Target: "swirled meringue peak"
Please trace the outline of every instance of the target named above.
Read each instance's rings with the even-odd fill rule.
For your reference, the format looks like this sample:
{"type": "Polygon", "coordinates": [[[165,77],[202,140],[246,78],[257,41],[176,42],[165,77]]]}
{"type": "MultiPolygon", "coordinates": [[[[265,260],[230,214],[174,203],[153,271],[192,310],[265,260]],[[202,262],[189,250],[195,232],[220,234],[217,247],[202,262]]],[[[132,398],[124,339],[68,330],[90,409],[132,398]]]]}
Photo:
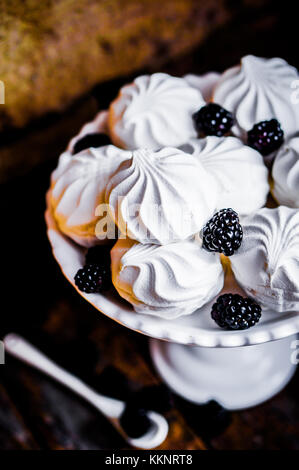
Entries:
{"type": "Polygon", "coordinates": [[[219,255],[206,252],[194,239],[162,246],[161,245],[143,244],[127,239],[119,239],[111,251],[112,269],[112,281],[119,294],[133,305],[135,312],[159,316],[168,319],[172,319],[184,315],[190,314],[214,298],[223,287],[224,275],[219,255]]]}
{"type": "Polygon", "coordinates": [[[292,86],[295,80],[299,80],[299,75],[296,69],[288,64],[285,60],[278,58],[266,59],[249,55],[242,58],[240,65],[231,68],[224,72],[218,81],[214,90],[213,101],[221,105],[226,109],[234,113],[237,124],[232,129],[233,133],[238,136],[245,138],[248,131],[258,122],[275,118],[279,121],[287,139],[298,131],[299,125],[299,106],[292,99],[292,86]]]}
{"type": "Polygon", "coordinates": [[[90,246],[104,241],[109,235],[106,230],[113,228],[114,224],[108,226],[97,224],[101,216],[105,217],[107,210],[104,197],[107,183],[122,162],[127,158],[131,158],[131,152],[118,149],[112,145],[96,148],[90,148],[72,156],[69,151],[65,152],[60,156],[58,165],[51,177],[50,204],[53,215],[61,231],[82,246],[90,246]]]}
{"type": "Polygon", "coordinates": [[[273,164],[272,173],[274,184],[272,191],[272,194],[279,203],[287,206],[299,208],[299,137],[294,138],[289,140],[278,152],[273,164]]]}
{"type": "Polygon", "coordinates": [[[209,72],[203,75],[188,74],[183,77],[189,84],[191,86],[197,89],[199,89],[205,101],[209,102],[212,98],[213,94],[213,90],[221,74],[214,72],[209,72]]]}
{"type": "Polygon", "coordinates": [[[235,255],[230,258],[233,271],[237,281],[244,290],[264,306],[276,311],[283,312],[299,310],[299,210],[288,208],[283,205],[275,209],[264,208],[246,218],[242,223],[244,235],[242,246],[235,255]]]}
{"type": "Polygon", "coordinates": [[[192,117],[193,113],[206,104],[200,91],[189,85],[187,81],[182,78],[175,77],[162,73],[154,73],[156,74],[139,76],[132,83],[121,88],[118,97],[110,104],[108,121],[110,136],[114,144],[126,149],[149,148],[156,150],[166,146],[177,146],[196,136],[196,132],[192,117]]]}
{"type": "Polygon", "coordinates": [[[212,174],[217,181],[220,188],[219,197],[217,204],[217,209],[221,209],[225,207],[231,207],[241,215],[246,215],[262,207],[266,203],[267,195],[269,191],[268,176],[268,172],[263,162],[263,159],[260,153],[242,143],[242,141],[234,137],[223,137],[209,136],[202,139],[193,139],[179,148],[196,157],[208,172],[212,174]]]}
{"type": "Polygon", "coordinates": [[[199,231],[214,212],[218,196],[218,187],[212,175],[206,172],[198,160],[178,149],[167,147],[157,152],[146,149],[135,150],[131,159],[123,162],[107,186],[106,199],[111,214],[122,234],[143,243],[165,244],[185,239],[199,231]]]}

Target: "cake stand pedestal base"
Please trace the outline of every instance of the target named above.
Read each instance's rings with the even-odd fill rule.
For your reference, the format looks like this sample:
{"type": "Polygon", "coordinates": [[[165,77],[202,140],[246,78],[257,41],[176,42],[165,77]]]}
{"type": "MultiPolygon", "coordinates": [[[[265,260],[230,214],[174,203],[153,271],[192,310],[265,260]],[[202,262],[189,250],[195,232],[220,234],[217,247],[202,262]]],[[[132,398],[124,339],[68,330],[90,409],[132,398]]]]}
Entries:
{"type": "Polygon", "coordinates": [[[247,408],[260,404],[278,393],[290,380],[296,369],[296,365],[291,361],[294,350],[291,346],[298,336],[294,335],[283,339],[252,346],[231,348],[208,348],[193,346],[189,346],[152,339],[150,343],[151,354],[155,367],[168,386],[175,392],[191,402],[202,404],[214,399],[224,407],[231,410],[247,408]]]}

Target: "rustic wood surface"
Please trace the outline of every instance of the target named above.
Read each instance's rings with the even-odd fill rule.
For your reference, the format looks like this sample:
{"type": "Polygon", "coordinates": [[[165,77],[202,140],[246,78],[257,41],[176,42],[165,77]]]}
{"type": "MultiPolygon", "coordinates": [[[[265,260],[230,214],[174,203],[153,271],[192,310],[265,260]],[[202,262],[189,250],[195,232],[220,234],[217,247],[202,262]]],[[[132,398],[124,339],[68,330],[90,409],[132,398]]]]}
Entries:
{"type": "MultiPolygon", "coordinates": [[[[159,379],[153,368],[148,351],[148,339],[117,324],[92,308],[67,283],[52,256],[45,232],[44,215],[44,195],[48,186],[50,173],[56,163],[57,155],[70,136],[76,133],[82,121],[79,110],[74,121],[68,116],[62,126],[61,117],[52,117],[51,121],[23,132],[2,136],[2,149],[12,148],[7,154],[7,165],[5,170],[10,178],[26,170],[28,175],[16,177],[0,187],[1,240],[2,298],[0,324],[0,334],[10,331],[20,332],[59,363],[80,376],[100,390],[103,386],[101,375],[110,365],[125,374],[133,391],[150,384],[159,383],[159,379]],[[12,162],[14,158],[20,163],[14,173],[12,162]],[[28,169],[41,160],[45,160],[28,173],[28,169]]],[[[37,372],[7,356],[5,365],[0,366],[0,449],[126,449],[126,444],[102,415],[72,393],[37,372]]],[[[168,449],[299,449],[299,402],[298,398],[299,376],[298,371],[288,386],[278,395],[268,402],[253,409],[230,413],[220,409],[214,404],[204,407],[192,405],[175,396],[174,407],[167,415],[170,425],[170,435],[161,448],[168,449]]],[[[288,17],[283,13],[279,16],[270,10],[265,15],[257,18],[244,14],[232,32],[229,25],[222,32],[216,33],[196,52],[165,66],[162,70],[179,75],[190,72],[202,73],[210,69],[221,70],[235,63],[246,53],[268,56],[280,55],[298,67],[296,42],[292,36],[295,30],[295,15],[288,17]]],[[[94,112],[93,99],[97,100],[100,107],[105,106],[116,92],[121,82],[115,82],[94,89],[92,96],[87,98],[83,121],[94,112]]],[[[232,2],[238,9],[238,2],[232,2]]]]}
{"type": "MultiPolygon", "coordinates": [[[[35,169],[28,178],[18,180],[0,189],[0,210],[9,235],[3,241],[2,266],[7,266],[5,276],[7,281],[2,290],[2,296],[9,300],[2,309],[0,326],[2,335],[7,331],[18,331],[58,362],[101,390],[101,373],[109,366],[113,366],[127,377],[131,390],[136,390],[146,385],[159,383],[159,379],[152,366],[148,351],[148,339],[121,326],[100,314],[82,299],[68,284],[52,257],[49,244],[46,238],[43,218],[44,204],[44,193],[47,188],[51,164],[35,169]]],[[[7,356],[5,365],[0,366],[0,449],[127,449],[126,444],[102,415],[73,394],[36,371],[7,356]]],[[[224,411],[214,413],[203,407],[191,405],[177,396],[174,400],[174,409],[167,414],[170,425],[170,435],[160,449],[299,449],[299,409],[298,394],[299,376],[298,372],[285,390],[268,402],[253,409],[231,413],[224,411]]]]}

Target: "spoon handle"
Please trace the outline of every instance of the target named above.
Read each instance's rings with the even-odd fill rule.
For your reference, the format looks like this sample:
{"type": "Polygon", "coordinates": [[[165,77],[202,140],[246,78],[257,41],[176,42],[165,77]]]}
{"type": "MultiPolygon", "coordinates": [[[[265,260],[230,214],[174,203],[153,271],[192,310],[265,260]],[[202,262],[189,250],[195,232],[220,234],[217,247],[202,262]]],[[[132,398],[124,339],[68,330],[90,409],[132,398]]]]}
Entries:
{"type": "Polygon", "coordinates": [[[56,364],[22,337],[14,333],[10,333],[4,337],[5,350],[13,356],[33,367],[41,371],[58,382],[64,385],[92,404],[108,418],[118,418],[124,410],[125,404],[121,401],[101,395],[93,390],[79,379],[56,364]]]}

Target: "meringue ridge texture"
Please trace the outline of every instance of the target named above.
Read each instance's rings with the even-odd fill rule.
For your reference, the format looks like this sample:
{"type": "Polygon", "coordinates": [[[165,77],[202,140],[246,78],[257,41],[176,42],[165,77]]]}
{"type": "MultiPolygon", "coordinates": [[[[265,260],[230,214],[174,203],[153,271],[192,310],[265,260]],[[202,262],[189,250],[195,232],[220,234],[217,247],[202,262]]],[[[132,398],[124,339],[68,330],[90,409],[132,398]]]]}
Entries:
{"type": "MultiPolygon", "coordinates": [[[[98,243],[105,242],[108,234],[104,231],[105,225],[103,226],[103,230],[99,230],[99,213],[97,216],[97,209],[103,205],[105,206],[105,193],[107,184],[111,177],[123,161],[131,156],[130,152],[122,150],[112,145],[96,148],[91,148],[74,155],[67,151],[60,156],[57,168],[54,171],[51,176],[50,201],[50,208],[59,228],[62,232],[80,245],[88,247],[98,243]]],[[[114,227],[112,232],[115,233],[114,227]]]]}
{"type": "Polygon", "coordinates": [[[280,58],[274,58],[268,59],[247,55],[241,59],[241,64],[233,67],[224,72],[216,83],[213,94],[213,101],[234,113],[236,120],[236,124],[233,128],[233,133],[239,137],[245,138],[247,133],[256,123],[274,118],[279,121],[285,134],[288,138],[294,135],[299,130],[299,107],[292,98],[293,88],[295,81],[299,79],[298,71],[284,60],[280,58]]]}
{"type": "Polygon", "coordinates": [[[274,161],[272,170],[273,182],[272,194],[279,204],[283,204],[295,208],[299,208],[299,137],[294,137],[287,142],[279,151],[274,161]]]}
{"type": "Polygon", "coordinates": [[[263,208],[243,220],[244,239],[240,249],[230,259],[233,272],[237,281],[247,294],[257,300],[264,306],[278,312],[299,311],[299,210],[281,206],[274,209],[263,208]]]}
{"type": "Polygon", "coordinates": [[[217,210],[221,209],[225,207],[231,207],[241,215],[246,215],[262,207],[266,202],[269,190],[268,177],[268,171],[263,162],[263,159],[259,152],[243,144],[241,140],[235,137],[225,137],[207,136],[206,138],[200,139],[192,139],[180,148],[194,157],[202,164],[206,171],[212,175],[217,180],[219,191],[219,198],[217,202],[217,210]]]}
{"type": "Polygon", "coordinates": [[[156,74],[139,76],[132,83],[122,87],[117,97],[111,104],[109,108],[108,125],[111,138],[114,144],[120,147],[128,149],[148,148],[154,150],[168,146],[177,146],[182,144],[192,137],[196,137],[196,132],[191,115],[206,103],[199,89],[192,86],[183,78],[174,77],[163,73],[154,73],[156,74]]]}
{"type": "Polygon", "coordinates": [[[108,184],[106,192],[106,202],[113,218],[123,235],[143,243],[164,244],[186,239],[200,231],[204,224],[214,212],[218,195],[218,188],[213,176],[208,173],[197,159],[178,149],[167,147],[157,152],[147,149],[140,149],[132,152],[132,158],[123,162],[108,184]]]}
{"type": "Polygon", "coordinates": [[[112,282],[120,295],[132,304],[136,312],[144,314],[157,315],[167,319],[172,319],[184,315],[190,314],[213,299],[222,289],[224,281],[224,274],[219,255],[206,252],[195,239],[191,239],[166,245],[141,244],[133,240],[118,240],[111,251],[112,282]]]}

